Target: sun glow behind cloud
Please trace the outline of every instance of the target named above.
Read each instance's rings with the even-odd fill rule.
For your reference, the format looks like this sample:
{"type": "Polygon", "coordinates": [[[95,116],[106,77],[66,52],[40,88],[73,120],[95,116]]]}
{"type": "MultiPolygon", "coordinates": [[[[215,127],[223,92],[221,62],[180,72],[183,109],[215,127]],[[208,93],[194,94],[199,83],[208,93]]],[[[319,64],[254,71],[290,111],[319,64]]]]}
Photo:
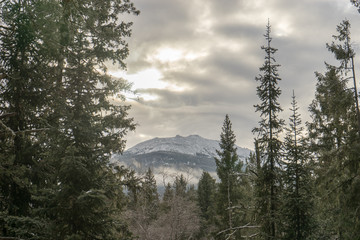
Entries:
{"type": "Polygon", "coordinates": [[[113,77],[123,78],[132,83],[132,89],[133,93],[126,93],[125,96],[128,100],[134,100],[151,101],[158,100],[159,96],[151,92],[146,93],[146,89],[166,89],[171,91],[180,92],[185,90],[187,88],[180,86],[164,81],[164,77],[162,73],[158,69],[154,68],[149,68],[144,70],[143,70],[133,74],[128,74],[124,71],[116,72],[110,72],[110,75],[115,76],[113,77]],[[142,93],[137,93],[140,89],[142,93]]]}
{"type": "Polygon", "coordinates": [[[151,54],[147,59],[149,62],[158,61],[161,63],[171,63],[173,64],[177,62],[183,61],[188,62],[193,61],[199,58],[206,56],[206,53],[203,51],[197,52],[193,51],[189,51],[188,49],[177,48],[171,47],[162,47],[155,50],[154,54],[151,54]]]}

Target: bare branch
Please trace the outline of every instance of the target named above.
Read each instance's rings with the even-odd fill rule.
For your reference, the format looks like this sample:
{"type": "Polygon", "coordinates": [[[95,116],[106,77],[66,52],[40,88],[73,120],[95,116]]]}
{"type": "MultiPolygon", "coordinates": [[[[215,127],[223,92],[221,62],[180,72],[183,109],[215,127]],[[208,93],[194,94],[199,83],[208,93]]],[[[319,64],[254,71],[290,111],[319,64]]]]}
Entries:
{"type": "Polygon", "coordinates": [[[7,126],[0,120],[0,126],[5,129],[5,130],[11,134],[11,135],[13,139],[16,135],[16,134],[12,129],[7,126]]]}
{"type": "Polygon", "coordinates": [[[0,120],[2,118],[11,117],[16,115],[16,113],[5,113],[1,115],[0,116],[0,120]]]}
{"type": "Polygon", "coordinates": [[[19,131],[16,131],[15,134],[25,133],[29,133],[36,132],[47,131],[51,129],[49,128],[41,128],[39,129],[31,129],[19,131]]]}
{"type": "Polygon", "coordinates": [[[16,237],[0,237],[0,240],[23,240],[25,239],[21,239],[16,237]]]}
{"type": "Polygon", "coordinates": [[[234,231],[233,233],[229,234],[230,236],[234,234],[234,232],[235,232],[240,229],[251,228],[258,228],[261,226],[254,225],[250,225],[250,223],[249,223],[245,224],[246,225],[236,227],[228,228],[217,233],[217,235],[219,235],[223,233],[225,233],[229,231],[234,231]]]}

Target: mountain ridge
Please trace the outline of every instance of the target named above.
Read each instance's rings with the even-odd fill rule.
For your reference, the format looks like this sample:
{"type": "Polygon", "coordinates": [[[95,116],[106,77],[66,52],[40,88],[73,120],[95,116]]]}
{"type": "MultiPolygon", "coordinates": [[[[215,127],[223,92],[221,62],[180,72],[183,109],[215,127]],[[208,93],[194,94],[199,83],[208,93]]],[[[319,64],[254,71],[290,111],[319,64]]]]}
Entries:
{"type": "MultiPolygon", "coordinates": [[[[111,159],[112,163],[125,166],[134,170],[140,175],[144,173],[148,168],[152,168],[158,186],[167,182],[172,183],[176,176],[183,174],[190,184],[197,184],[203,171],[207,171],[217,180],[215,157],[218,157],[216,150],[220,150],[219,141],[207,139],[197,135],[190,135],[186,137],[176,135],[175,137],[159,138],[155,138],[139,143],[125,151],[123,154],[114,154],[111,159]]],[[[237,153],[239,157],[239,161],[245,162],[247,157],[249,157],[251,150],[246,148],[237,147],[237,153]]]]}
{"type": "MultiPolygon", "coordinates": [[[[158,138],[158,137],[139,143],[125,151],[124,154],[134,154],[136,155],[162,151],[171,152],[175,152],[184,154],[195,155],[200,154],[205,155],[211,157],[216,157],[217,155],[216,150],[220,149],[219,145],[219,141],[207,139],[202,137],[198,135],[190,135],[185,137],[177,135],[174,137],[158,138]]],[[[251,150],[237,146],[238,151],[237,152],[239,156],[248,156],[251,150]]]]}

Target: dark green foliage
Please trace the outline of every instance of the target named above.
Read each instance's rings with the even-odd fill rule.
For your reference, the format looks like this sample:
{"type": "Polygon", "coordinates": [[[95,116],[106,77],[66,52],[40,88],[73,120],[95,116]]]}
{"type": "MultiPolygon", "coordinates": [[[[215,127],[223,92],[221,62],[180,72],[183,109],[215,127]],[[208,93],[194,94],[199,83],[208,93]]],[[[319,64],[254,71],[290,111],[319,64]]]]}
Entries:
{"type": "Polygon", "coordinates": [[[168,183],[165,188],[165,191],[163,197],[163,202],[167,202],[171,200],[174,193],[174,189],[173,191],[172,187],[170,183],[168,183]]]}
{"type": "Polygon", "coordinates": [[[209,237],[209,233],[213,232],[215,227],[214,225],[215,221],[216,211],[216,204],[215,200],[216,192],[216,188],[215,179],[211,177],[209,173],[204,171],[200,179],[199,180],[197,194],[198,204],[200,208],[201,212],[201,236],[205,237],[209,237]]]}
{"type": "Polygon", "coordinates": [[[159,195],[157,191],[157,188],[156,181],[153,174],[152,170],[149,168],[144,177],[143,184],[142,182],[141,197],[142,205],[145,209],[146,215],[150,220],[152,219],[156,219],[158,211],[159,205],[159,195]]]}
{"type": "Polygon", "coordinates": [[[181,197],[185,197],[187,185],[187,182],[184,177],[182,173],[179,178],[177,175],[175,178],[174,186],[175,192],[175,196],[181,197]]]}
{"type": "Polygon", "coordinates": [[[38,43],[42,40],[37,31],[36,26],[42,21],[37,18],[38,10],[33,2],[28,3],[21,1],[2,1],[0,5],[1,9],[0,46],[0,131],[0,209],[1,213],[0,220],[0,235],[28,237],[27,226],[32,229],[34,236],[41,238],[41,229],[44,223],[40,218],[30,217],[33,213],[31,206],[36,207],[37,203],[31,198],[38,185],[43,185],[46,174],[42,171],[47,169],[47,164],[41,161],[44,148],[44,143],[41,137],[48,128],[45,121],[42,117],[43,109],[47,109],[48,99],[45,91],[48,87],[46,79],[47,74],[44,70],[48,62],[40,60],[39,51],[46,49],[38,43]]]}
{"type": "Polygon", "coordinates": [[[313,198],[313,186],[309,164],[310,155],[307,152],[307,147],[305,139],[303,136],[303,128],[294,93],[293,92],[291,114],[289,121],[289,126],[286,130],[286,135],[284,143],[284,150],[285,148],[284,159],[285,170],[283,180],[285,187],[283,195],[283,205],[282,209],[284,220],[284,226],[282,231],[284,232],[284,239],[292,239],[296,240],[305,239],[309,239],[315,228],[313,198]]]}
{"type": "Polygon", "coordinates": [[[356,210],[358,205],[350,200],[354,195],[353,191],[356,187],[359,168],[359,140],[357,118],[356,102],[353,93],[348,87],[348,80],[346,64],[352,61],[353,51],[349,44],[350,34],[349,29],[350,25],[347,21],[343,21],[337,28],[339,35],[333,37],[340,42],[336,44],[327,45],[329,50],[334,53],[336,58],[340,61],[340,67],[335,67],[327,64],[327,72],[324,74],[316,73],[318,80],[315,97],[309,109],[313,120],[309,125],[309,136],[311,140],[311,150],[316,159],[316,172],[317,189],[316,193],[318,196],[317,208],[320,227],[320,235],[329,237],[336,237],[339,239],[355,239],[359,236],[359,232],[353,228],[353,223],[359,219],[359,214],[356,210]]]}
{"type": "Polygon", "coordinates": [[[217,213],[220,217],[219,222],[220,227],[218,235],[219,238],[228,237],[233,238],[237,235],[238,239],[241,235],[241,230],[234,228],[245,224],[243,217],[245,215],[243,210],[238,210],[243,208],[242,201],[241,203],[243,193],[241,189],[242,178],[241,174],[243,173],[242,169],[243,163],[238,158],[235,145],[236,137],[232,129],[232,124],[227,114],[224,121],[220,138],[220,150],[216,152],[220,158],[215,158],[217,169],[217,174],[220,180],[218,185],[217,202],[217,213]]]}
{"type": "Polygon", "coordinates": [[[110,239],[115,237],[116,227],[112,223],[114,209],[109,204],[110,196],[114,193],[103,190],[110,184],[105,177],[108,171],[107,167],[110,153],[124,150],[124,142],[123,138],[127,131],[135,128],[131,118],[127,118],[128,106],[113,105],[108,98],[116,95],[126,87],[125,83],[111,78],[106,72],[105,60],[124,65],[123,61],[128,53],[127,47],[122,38],[130,35],[130,24],[119,21],[119,14],[129,12],[137,13],[129,2],[111,1],[96,1],[86,4],[79,2],[63,1],[58,4],[60,23],[58,27],[59,39],[59,45],[57,59],[56,89],[60,95],[53,95],[58,104],[52,116],[57,127],[56,137],[53,137],[55,143],[50,146],[57,152],[53,158],[57,171],[57,190],[50,209],[54,214],[56,238],[61,239],[76,235],[84,239],[104,238],[110,239]]]}
{"type": "Polygon", "coordinates": [[[115,105],[110,102],[110,97],[116,96],[128,86],[125,82],[112,79],[106,72],[105,61],[112,61],[124,67],[124,58],[129,54],[124,38],[130,36],[131,23],[124,23],[118,18],[124,13],[138,13],[129,1],[94,1],[90,3],[81,1],[41,1],[1,1],[1,5],[0,102],[1,129],[0,136],[1,145],[0,188],[1,193],[0,204],[0,236],[18,237],[40,239],[96,239],[101,238],[112,239],[120,237],[126,230],[118,218],[119,204],[113,203],[114,199],[122,198],[122,186],[109,164],[110,153],[124,150],[125,144],[124,137],[128,131],[134,129],[133,119],[127,117],[128,106],[115,105]]]}
{"type": "Polygon", "coordinates": [[[319,222],[322,229],[321,234],[342,236],[342,225],[343,221],[341,217],[344,205],[342,194],[342,185],[347,178],[343,171],[347,161],[351,159],[348,158],[348,137],[352,130],[349,128],[351,119],[355,120],[355,112],[350,110],[354,107],[352,93],[346,90],[346,84],[344,80],[341,80],[337,70],[333,67],[329,67],[329,71],[324,75],[317,73],[318,81],[315,99],[310,106],[313,121],[309,125],[309,138],[311,142],[310,148],[316,158],[316,167],[315,171],[317,178],[317,193],[319,195],[318,210],[319,210],[318,217],[323,220],[319,222]]]}
{"type": "Polygon", "coordinates": [[[209,221],[213,216],[214,218],[215,199],[216,188],[215,181],[208,172],[203,172],[198,184],[198,198],[199,206],[201,210],[202,216],[206,221],[209,221]]]}
{"type": "Polygon", "coordinates": [[[280,78],[277,71],[279,65],[275,63],[274,55],[278,49],[271,47],[272,39],[270,35],[271,31],[271,27],[268,23],[266,31],[265,38],[268,45],[261,48],[265,51],[265,63],[260,69],[261,74],[255,79],[260,82],[256,92],[261,102],[262,103],[255,105],[256,112],[260,112],[260,116],[259,127],[254,128],[253,132],[258,134],[257,140],[258,151],[261,168],[258,172],[257,195],[257,206],[259,218],[258,220],[261,225],[262,229],[261,233],[265,239],[273,239],[278,237],[278,231],[280,223],[279,207],[280,201],[280,175],[281,169],[279,168],[281,156],[280,151],[282,144],[279,135],[282,131],[284,121],[277,116],[282,110],[278,101],[281,91],[278,85],[280,78]]]}
{"type": "Polygon", "coordinates": [[[349,20],[343,20],[337,28],[338,35],[333,35],[333,37],[337,42],[333,42],[330,44],[326,44],[328,50],[332,52],[337,60],[340,61],[340,66],[336,68],[344,73],[346,79],[351,79],[353,80],[354,99],[356,115],[357,119],[357,130],[360,137],[360,113],[359,108],[357,86],[355,72],[354,59],[355,53],[352,46],[350,29],[351,27],[349,20]],[[349,78],[347,78],[349,74],[349,78]]]}

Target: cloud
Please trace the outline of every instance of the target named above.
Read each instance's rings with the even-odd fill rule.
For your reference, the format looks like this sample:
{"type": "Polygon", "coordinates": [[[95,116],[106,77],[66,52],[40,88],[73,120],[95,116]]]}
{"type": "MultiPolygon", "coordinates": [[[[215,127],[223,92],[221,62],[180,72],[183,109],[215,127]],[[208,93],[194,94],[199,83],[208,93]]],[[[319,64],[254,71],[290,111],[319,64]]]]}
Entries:
{"type": "MultiPolygon", "coordinates": [[[[282,117],[287,120],[293,88],[297,96],[303,118],[309,119],[307,108],[314,95],[316,81],[314,71],[324,71],[324,61],[333,61],[331,54],[325,49],[325,43],[333,41],[331,37],[336,31],[336,25],[346,18],[352,23],[352,37],[356,44],[360,42],[360,15],[348,0],[309,0],[299,1],[277,0],[269,1],[263,0],[247,1],[243,0],[231,1],[201,0],[190,2],[175,0],[132,0],[141,12],[140,16],[130,19],[134,21],[133,36],[129,39],[130,55],[127,61],[129,79],[134,83],[134,90],[138,91],[138,101],[128,102],[133,105],[130,113],[140,125],[136,131],[128,136],[128,147],[147,138],[196,134],[213,139],[218,139],[225,113],[230,114],[234,129],[238,137],[238,146],[253,148],[253,136],[251,130],[259,120],[259,114],[254,112],[253,105],[259,102],[256,92],[257,83],[255,79],[264,60],[264,52],[260,47],[266,43],[263,36],[268,19],[272,26],[272,46],[279,49],[275,57],[280,66],[279,73],[282,79],[279,84],[282,90],[280,102],[284,110],[282,117]],[[152,72],[157,74],[143,74],[152,72]]],[[[109,67],[112,72],[119,71],[114,67],[109,67]]]]}

